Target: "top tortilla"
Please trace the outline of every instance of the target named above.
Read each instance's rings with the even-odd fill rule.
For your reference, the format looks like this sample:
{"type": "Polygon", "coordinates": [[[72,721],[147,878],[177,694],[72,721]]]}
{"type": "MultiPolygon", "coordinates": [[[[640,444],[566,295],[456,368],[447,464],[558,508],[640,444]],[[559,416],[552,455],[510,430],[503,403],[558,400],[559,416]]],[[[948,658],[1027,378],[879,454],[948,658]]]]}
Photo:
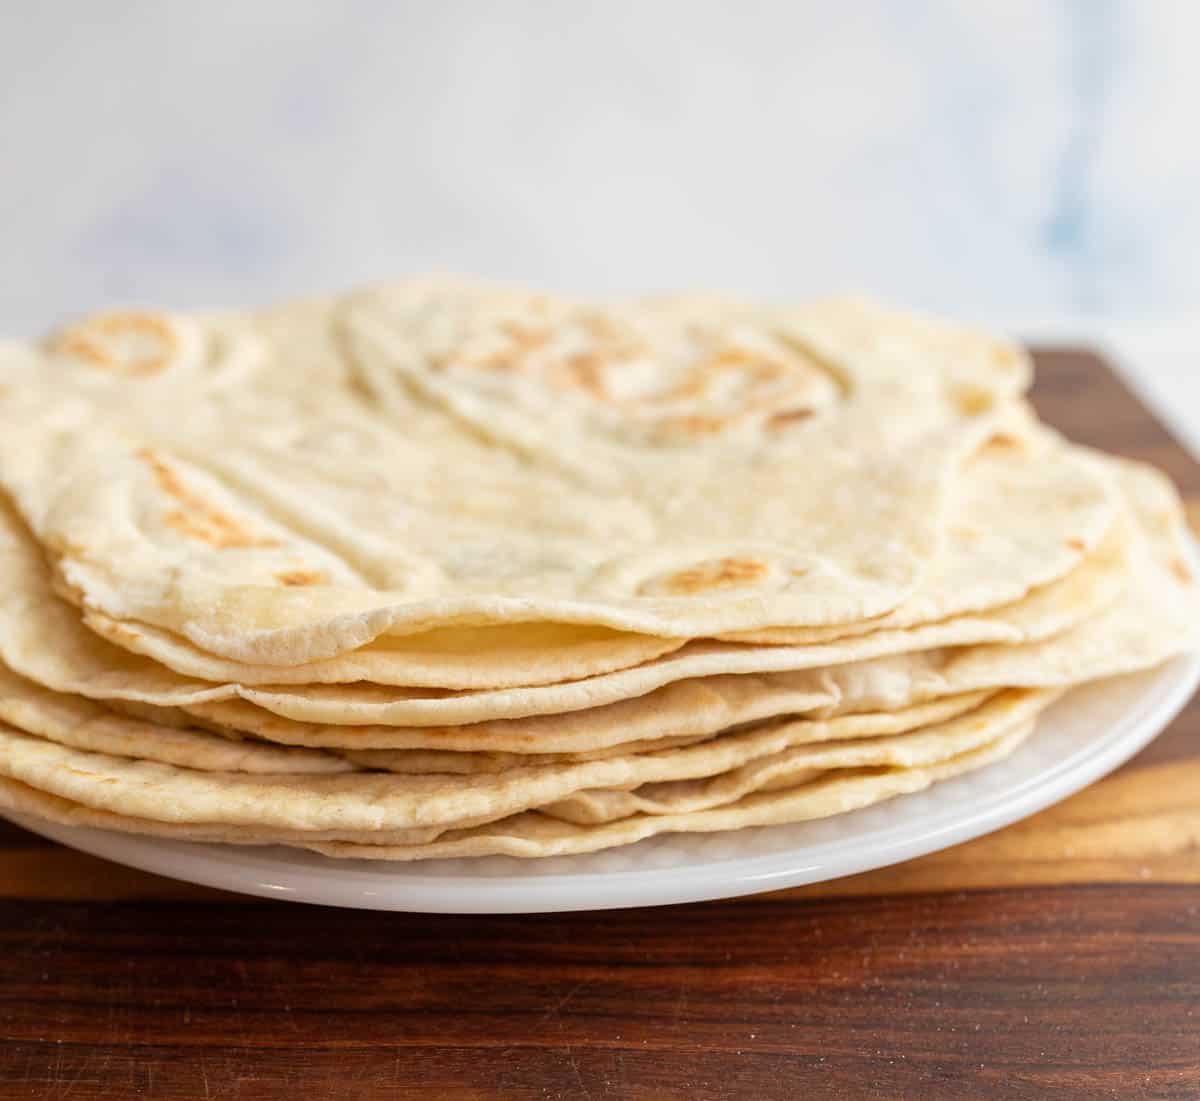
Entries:
{"type": "Polygon", "coordinates": [[[1029,381],[1028,363],[1013,347],[962,330],[843,300],[784,310],[707,300],[592,305],[476,284],[425,280],[243,318],[111,314],[76,325],[47,344],[44,364],[3,395],[0,482],[53,560],[59,586],[91,612],[172,632],[212,655],[249,664],[296,666],[356,650],[383,636],[492,624],[559,623],[679,639],[739,630],[852,623],[885,614],[914,592],[943,543],[951,474],[1002,420],[1029,381]]]}

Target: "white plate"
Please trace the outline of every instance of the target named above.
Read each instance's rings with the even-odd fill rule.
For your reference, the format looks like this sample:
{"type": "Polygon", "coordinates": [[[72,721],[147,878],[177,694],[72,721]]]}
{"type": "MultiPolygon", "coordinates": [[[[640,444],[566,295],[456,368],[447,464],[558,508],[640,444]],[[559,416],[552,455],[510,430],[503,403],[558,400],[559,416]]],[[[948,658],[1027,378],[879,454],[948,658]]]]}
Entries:
{"type": "Polygon", "coordinates": [[[1063,799],[1123,763],[1161,731],[1190,698],[1200,678],[1200,656],[1188,654],[1150,672],[1113,679],[1073,691],[1044,714],[1035,733],[1008,759],[918,793],[826,820],[718,834],[660,836],[623,848],[589,855],[532,860],[502,857],[395,864],[336,860],[282,847],[239,847],[171,841],[48,824],[26,816],[9,816],[30,830],[89,853],[174,878],[259,896],[366,909],[467,913],[547,912],[639,906],[715,899],[816,882],[893,864],[982,835],[1063,799]]]}

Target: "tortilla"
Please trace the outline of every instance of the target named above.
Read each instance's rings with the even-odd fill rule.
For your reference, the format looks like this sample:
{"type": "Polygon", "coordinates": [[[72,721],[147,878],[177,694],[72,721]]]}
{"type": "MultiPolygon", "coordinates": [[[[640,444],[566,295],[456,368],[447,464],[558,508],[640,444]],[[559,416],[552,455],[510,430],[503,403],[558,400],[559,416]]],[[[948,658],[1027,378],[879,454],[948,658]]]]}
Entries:
{"type": "Polygon", "coordinates": [[[515,768],[652,753],[658,765],[671,756],[667,751],[696,747],[683,760],[710,762],[698,773],[689,765],[687,775],[707,775],[707,769],[724,770],[793,745],[844,739],[867,738],[901,732],[940,723],[980,707],[990,697],[988,692],[976,692],[929,702],[916,707],[884,713],[847,714],[832,718],[775,718],[720,731],[714,735],[644,740],[573,753],[543,754],[433,750],[342,750],[346,758],[363,767],[409,774],[428,772],[461,773],[502,773],[515,768]]]}
{"type": "MultiPolygon", "coordinates": [[[[674,659],[661,659],[618,674],[535,688],[459,693],[357,684],[258,689],[186,677],[103,640],[81,626],[74,608],[54,598],[45,564],[28,532],[12,513],[0,507],[0,660],[24,677],[55,690],[93,698],[189,709],[208,721],[282,742],[312,746],[353,745],[359,748],[437,748],[437,738],[377,728],[396,725],[469,724],[499,718],[579,712],[648,695],[678,679],[705,677],[705,683],[663,692],[641,704],[563,721],[564,743],[547,747],[546,752],[582,750],[624,740],[711,733],[730,725],[788,711],[802,711],[837,704],[836,690],[823,670],[764,681],[717,679],[705,675],[722,668],[749,670],[869,656],[974,637],[1015,639],[1043,634],[1075,621],[1113,596],[1123,579],[1116,538],[1062,581],[1043,588],[1002,613],[923,628],[920,636],[893,631],[818,648],[751,647],[715,642],[690,644],[674,659]],[[352,734],[346,726],[375,728],[352,734]]],[[[528,742],[522,729],[486,733],[518,736],[496,745],[466,740],[446,747],[520,751],[528,742]]]]}
{"type": "Polygon", "coordinates": [[[330,774],[354,771],[355,765],[346,758],[319,750],[285,747],[255,739],[235,738],[199,730],[167,726],[114,714],[92,701],[42,688],[0,666],[0,720],[28,733],[75,748],[203,770],[277,774],[330,774]]]}
{"type": "Polygon", "coordinates": [[[987,610],[1016,601],[1036,589],[1065,576],[1091,554],[1112,525],[1118,496],[1109,490],[1110,479],[1081,450],[1065,447],[1055,433],[1023,423],[1020,430],[998,435],[966,464],[962,476],[956,479],[946,543],[917,589],[899,606],[883,616],[836,626],[778,628],[724,635],[729,640],[787,645],[818,644],[870,632],[912,627],[987,610]]]}
{"type": "Polygon", "coordinates": [[[1061,693],[1052,690],[1017,690],[1002,694],[978,710],[932,727],[890,736],[859,737],[852,741],[833,741],[820,745],[806,744],[801,737],[784,749],[704,777],[651,783],[627,790],[579,792],[567,799],[538,808],[544,814],[581,824],[598,824],[638,814],[675,814],[706,810],[731,803],[757,791],[790,788],[831,770],[868,767],[925,768],[994,741],[999,726],[1023,724],[1038,715],[1061,693]]]}
{"type": "MultiPolygon", "coordinates": [[[[805,647],[740,646],[718,642],[691,642],[676,654],[624,672],[543,689],[510,690],[486,694],[488,710],[516,711],[518,718],[446,728],[403,731],[372,725],[348,731],[345,723],[313,724],[288,720],[299,711],[279,690],[244,691],[242,700],[188,704],[186,710],[218,724],[289,744],[375,748],[503,749],[556,752],[589,748],[621,738],[614,730],[617,723],[633,737],[690,736],[773,715],[840,705],[853,710],[872,710],[871,696],[860,700],[856,681],[845,669],[900,668],[927,664],[925,653],[992,639],[1006,644],[998,651],[1016,650],[1018,641],[1033,643],[1085,623],[1119,598],[1129,580],[1126,559],[1129,524],[1122,521],[1112,529],[1094,555],[1074,572],[1007,607],[984,614],[805,647]],[[734,704],[707,711],[697,705],[714,697],[734,704]],[[889,664],[870,658],[898,654],[889,664]]],[[[416,701],[388,702],[378,693],[379,709],[392,718],[409,714],[416,701]]],[[[443,698],[439,712],[453,711],[455,705],[443,698]]],[[[978,687],[1004,688],[1002,678],[978,687]]],[[[483,692],[473,700],[477,708],[485,704],[483,692]]],[[[304,712],[312,712],[312,699],[305,700],[304,712]]]]}
{"type": "Polygon", "coordinates": [[[803,820],[846,812],[896,795],[920,790],[932,783],[984,765],[1005,756],[1033,730],[1033,721],[1015,726],[979,748],[922,768],[855,768],[820,775],[815,780],[805,774],[796,786],[749,796],[722,807],[697,812],[638,816],[600,826],[579,826],[530,811],[480,825],[357,832],[341,828],[303,832],[286,828],[169,821],[139,818],[78,803],[6,777],[0,777],[0,808],[65,824],[185,840],[243,844],[281,844],[311,848],[332,856],[406,860],[495,853],[523,856],[541,856],[590,851],[628,843],[662,832],[705,832],[803,820]]]}
{"type": "MultiPolygon", "coordinates": [[[[1116,498],[1108,479],[1083,457],[1067,449],[1048,432],[1003,436],[973,458],[956,484],[956,494],[964,499],[954,505],[945,549],[915,593],[902,606],[882,618],[838,627],[781,629],[735,636],[730,641],[807,646],[885,630],[927,624],[1010,604],[1072,572],[1093,551],[1115,522],[1116,498]]],[[[179,673],[211,681],[256,685],[370,682],[415,687],[471,689],[541,685],[587,677],[636,665],[680,649],[685,642],[573,625],[531,623],[425,632],[400,638],[384,636],[353,652],[295,666],[255,665],[215,657],[172,632],[144,624],[119,621],[89,609],[83,622],[111,642],[154,659],[179,673]]],[[[962,641],[985,641],[997,637],[997,629],[981,623],[960,636],[962,641]]],[[[823,662],[823,653],[815,650],[811,664],[823,662]]]]}
{"type": "MultiPolygon", "coordinates": [[[[369,772],[332,775],[267,775],[199,770],[75,749],[0,726],[0,774],[78,803],[132,817],[198,824],[211,823],[297,830],[394,830],[497,818],[560,800],[578,791],[712,775],[787,743],[788,731],[752,731],[675,750],[581,762],[567,762],[517,768],[498,774],[454,775],[409,775],[369,772]]],[[[1011,722],[1024,702],[999,696],[974,712],[968,726],[1003,727],[1011,722]]],[[[955,746],[963,717],[933,729],[947,745],[955,746]]],[[[891,719],[896,729],[924,716],[918,714],[891,719]]],[[[854,728],[856,719],[833,720],[838,729],[854,728]]]]}
{"type": "Polygon", "coordinates": [[[299,312],[343,337],[318,341],[320,389],[278,383],[295,368],[279,354],[289,308],[239,321],[154,314],[95,318],[48,343],[46,368],[0,401],[0,482],[51,557],[59,583],[91,612],[172,632],[213,655],[248,664],[296,666],[357,650],[383,635],[511,623],[581,624],[666,638],[701,637],[725,631],[854,622],[889,611],[913,591],[942,543],[951,475],[994,430],[1029,381],[1028,363],[1017,349],[971,333],[848,301],[778,311],[739,304],[634,303],[597,306],[472,284],[414,281],[299,312]],[[206,366],[213,356],[248,364],[239,374],[206,366]]]}
{"type": "Polygon", "coordinates": [[[788,790],[754,794],[728,806],[677,815],[641,815],[598,826],[577,825],[531,811],[489,825],[447,832],[432,842],[413,845],[389,845],[340,842],[311,843],[304,846],[331,857],[399,861],[504,855],[527,858],[582,854],[627,845],[658,835],[672,833],[706,833],[799,822],[846,813],[901,795],[922,791],[932,784],[985,766],[1008,756],[1034,729],[1032,722],[998,738],[995,742],[940,764],[921,769],[868,769],[833,775],[788,790]]]}

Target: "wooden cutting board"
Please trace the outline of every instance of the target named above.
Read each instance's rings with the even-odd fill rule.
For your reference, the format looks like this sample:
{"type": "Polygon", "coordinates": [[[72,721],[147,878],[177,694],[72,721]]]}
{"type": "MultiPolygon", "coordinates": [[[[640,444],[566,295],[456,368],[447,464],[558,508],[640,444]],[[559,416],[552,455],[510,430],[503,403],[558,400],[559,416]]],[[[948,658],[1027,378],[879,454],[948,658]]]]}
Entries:
{"type": "MultiPolygon", "coordinates": [[[[950,1098],[1200,1098],[1200,704],[1193,703],[1159,739],[1120,771],[1057,807],[993,835],[901,866],[820,885],[739,900],[651,910],[482,918],[369,913],[263,902],[179,884],[64,849],[4,823],[0,831],[0,1098],[489,1098],[950,1098]]],[[[1079,441],[1154,462],[1200,503],[1200,469],[1106,365],[1085,351],[1040,352],[1034,401],[1043,417],[1079,441]]]]}

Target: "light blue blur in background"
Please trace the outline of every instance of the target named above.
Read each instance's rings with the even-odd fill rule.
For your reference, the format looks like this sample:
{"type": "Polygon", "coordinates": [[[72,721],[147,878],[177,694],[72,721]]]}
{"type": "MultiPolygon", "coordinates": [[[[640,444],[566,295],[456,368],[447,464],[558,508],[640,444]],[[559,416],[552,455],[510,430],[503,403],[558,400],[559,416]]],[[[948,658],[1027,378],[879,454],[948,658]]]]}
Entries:
{"type": "Polygon", "coordinates": [[[459,270],[593,292],[707,286],[778,298],[847,288],[962,316],[1181,315],[1200,304],[1200,4],[1162,0],[848,0],[844,2],[712,3],[659,0],[399,3],[235,0],[83,3],[55,0],[0,9],[0,332],[24,336],[73,313],[117,303],[182,306],[254,302],[425,269],[459,270]]]}

